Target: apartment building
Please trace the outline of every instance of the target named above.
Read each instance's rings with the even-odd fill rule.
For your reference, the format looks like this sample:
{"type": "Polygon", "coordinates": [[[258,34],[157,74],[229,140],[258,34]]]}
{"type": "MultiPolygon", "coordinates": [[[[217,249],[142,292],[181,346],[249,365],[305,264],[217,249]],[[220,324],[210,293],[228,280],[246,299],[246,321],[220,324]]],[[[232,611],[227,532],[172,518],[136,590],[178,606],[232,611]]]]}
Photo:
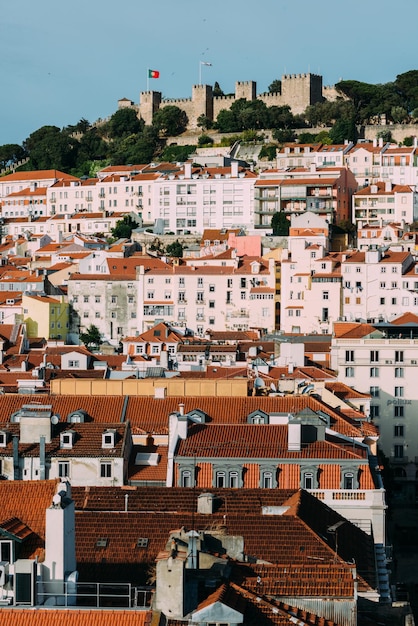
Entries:
{"type": "Polygon", "coordinates": [[[325,219],[331,224],[337,222],[350,219],[351,211],[352,195],[357,189],[357,182],[350,170],[344,167],[318,167],[313,163],[309,168],[299,167],[289,168],[282,170],[267,170],[260,173],[255,185],[254,212],[254,222],[255,228],[269,228],[274,213],[282,212],[290,216],[303,214],[308,211],[315,213],[325,219]]]}
{"type": "Polygon", "coordinates": [[[379,429],[379,446],[392,467],[396,490],[401,498],[414,501],[418,494],[417,470],[418,466],[418,427],[416,416],[418,405],[416,378],[418,359],[418,339],[416,330],[418,321],[418,316],[408,313],[395,318],[389,323],[368,324],[345,322],[335,324],[331,347],[331,367],[337,372],[339,380],[371,396],[370,417],[379,429]]]}
{"type": "Polygon", "coordinates": [[[394,222],[399,223],[403,222],[409,224],[417,220],[418,216],[418,194],[415,189],[415,186],[401,185],[395,185],[389,181],[384,182],[376,182],[354,193],[353,198],[352,217],[352,221],[358,229],[362,224],[366,224],[370,226],[378,226],[394,222]]]}

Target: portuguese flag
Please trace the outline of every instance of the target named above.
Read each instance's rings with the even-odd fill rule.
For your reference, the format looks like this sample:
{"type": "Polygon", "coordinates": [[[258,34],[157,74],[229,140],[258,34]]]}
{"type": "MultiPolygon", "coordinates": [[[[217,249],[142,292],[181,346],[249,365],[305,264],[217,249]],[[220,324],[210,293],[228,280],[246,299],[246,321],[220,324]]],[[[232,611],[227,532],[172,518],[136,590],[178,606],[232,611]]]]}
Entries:
{"type": "Polygon", "coordinates": [[[156,70],[149,69],[148,72],[148,76],[149,78],[153,78],[155,79],[159,78],[160,74],[160,72],[156,70]]]}

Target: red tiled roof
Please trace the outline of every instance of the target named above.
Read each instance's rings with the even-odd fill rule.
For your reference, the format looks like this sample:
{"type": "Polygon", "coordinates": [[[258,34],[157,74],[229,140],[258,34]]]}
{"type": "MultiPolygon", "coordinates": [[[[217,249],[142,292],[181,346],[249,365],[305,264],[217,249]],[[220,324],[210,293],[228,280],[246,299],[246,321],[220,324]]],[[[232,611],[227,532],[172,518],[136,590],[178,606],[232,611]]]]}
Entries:
{"type": "Polygon", "coordinates": [[[103,609],[99,610],[74,608],[62,608],[58,609],[50,608],[46,609],[40,608],[33,609],[9,608],[2,607],[0,611],[0,626],[109,626],[117,623],[120,626],[143,626],[150,625],[152,620],[152,615],[151,611],[131,610],[121,610],[103,609]]]}

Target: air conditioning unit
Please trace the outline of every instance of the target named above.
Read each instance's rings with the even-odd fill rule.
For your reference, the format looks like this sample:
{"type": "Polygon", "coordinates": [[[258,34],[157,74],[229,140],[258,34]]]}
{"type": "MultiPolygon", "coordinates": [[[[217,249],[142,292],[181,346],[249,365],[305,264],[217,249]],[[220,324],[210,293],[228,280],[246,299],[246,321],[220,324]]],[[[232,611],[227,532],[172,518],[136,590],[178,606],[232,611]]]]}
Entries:
{"type": "Polygon", "coordinates": [[[385,364],[393,364],[393,361],[391,360],[385,360],[385,364]]]}
{"type": "Polygon", "coordinates": [[[415,358],[414,360],[411,360],[411,364],[414,365],[416,365],[418,362],[415,358]]]}
{"type": "Polygon", "coordinates": [[[9,562],[5,561],[0,561],[0,587],[4,587],[8,580],[9,566],[9,562]]]}

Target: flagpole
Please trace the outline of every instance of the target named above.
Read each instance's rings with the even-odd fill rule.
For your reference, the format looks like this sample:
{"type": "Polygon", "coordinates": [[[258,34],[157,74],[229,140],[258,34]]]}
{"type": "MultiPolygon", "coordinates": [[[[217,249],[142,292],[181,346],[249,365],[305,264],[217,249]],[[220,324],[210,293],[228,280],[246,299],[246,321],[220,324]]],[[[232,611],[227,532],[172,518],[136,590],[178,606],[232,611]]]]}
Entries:
{"type": "Polygon", "coordinates": [[[202,61],[200,61],[199,64],[199,85],[203,84],[202,83],[201,75],[202,69],[201,70],[202,66],[202,61]]]}
{"type": "Polygon", "coordinates": [[[149,91],[149,69],[147,69],[147,91],[149,91]]]}

